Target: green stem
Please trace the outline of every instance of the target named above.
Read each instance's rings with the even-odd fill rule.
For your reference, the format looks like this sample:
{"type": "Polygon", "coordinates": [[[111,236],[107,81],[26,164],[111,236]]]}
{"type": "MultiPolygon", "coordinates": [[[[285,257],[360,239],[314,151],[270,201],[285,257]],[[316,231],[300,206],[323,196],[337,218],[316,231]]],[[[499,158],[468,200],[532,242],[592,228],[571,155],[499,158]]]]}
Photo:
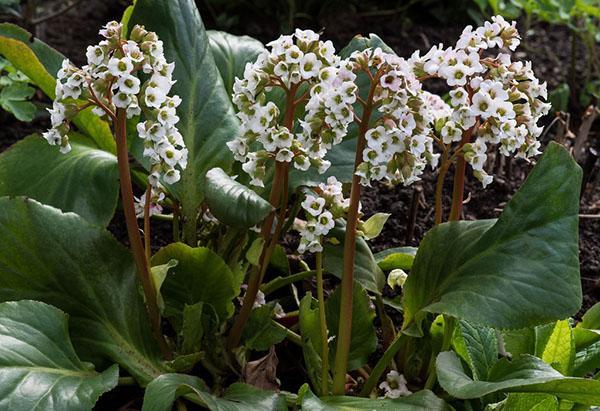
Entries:
{"type": "MultiPolygon", "coordinates": [[[[333,386],[333,395],[343,395],[345,390],[346,373],[351,340],[354,273],[357,229],[359,214],[360,193],[361,189],[359,176],[354,172],[352,182],[344,245],[343,262],[343,272],[341,286],[340,319],[337,337],[337,346],[334,367],[333,386]]],[[[369,94],[364,109],[360,124],[355,158],[354,171],[362,161],[366,142],[365,138],[373,108],[373,97],[381,74],[377,73],[371,80],[369,94]]]]}
{"type": "Polygon", "coordinates": [[[313,277],[317,272],[313,270],[309,270],[294,274],[284,277],[278,277],[262,285],[259,289],[266,295],[267,295],[279,289],[292,283],[313,277]]]}
{"type": "Polygon", "coordinates": [[[316,269],[317,291],[319,311],[319,315],[321,336],[321,343],[322,347],[321,352],[322,365],[321,372],[321,378],[322,382],[321,391],[321,395],[329,395],[329,389],[328,385],[329,379],[329,357],[328,334],[328,330],[326,320],[323,277],[322,258],[322,253],[318,251],[315,255],[316,261],[316,269]]]}
{"type": "Polygon", "coordinates": [[[116,117],[115,130],[117,146],[117,158],[118,162],[120,186],[123,210],[128,234],[131,249],[145,297],[147,309],[154,335],[165,357],[170,357],[170,352],[161,331],[160,322],[160,313],[157,302],[157,293],[152,280],[148,261],[145,254],[145,250],[143,245],[135,212],[134,199],[131,181],[129,162],[129,155],[127,145],[126,122],[126,113],[124,109],[118,109],[116,117]]]}
{"type": "Polygon", "coordinates": [[[134,377],[133,377],[127,376],[129,377],[119,377],[118,380],[118,385],[121,386],[130,386],[137,385],[137,383],[134,377]]]}
{"type": "Polygon", "coordinates": [[[368,397],[375,387],[382,375],[394,358],[394,357],[403,344],[407,337],[404,333],[398,333],[398,334],[391,344],[377,363],[373,369],[368,379],[366,380],[360,395],[360,396],[368,397]]]}
{"type": "Polygon", "coordinates": [[[291,342],[300,347],[302,347],[302,341],[301,336],[296,333],[283,325],[274,320],[272,320],[273,325],[274,324],[279,328],[285,331],[286,334],[286,338],[291,342]]]}
{"type": "Polygon", "coordinates": [[[436,364],[437,355],[441,352],[447,351],[450,347],[454,330],[455,322],[454,317],[444,315],[444,334],[442,343],[440,351],[436,352],[433,350],[429,365],[428,377],[424,388],[431,390],[433,387],[437,379],[436,364]]]}

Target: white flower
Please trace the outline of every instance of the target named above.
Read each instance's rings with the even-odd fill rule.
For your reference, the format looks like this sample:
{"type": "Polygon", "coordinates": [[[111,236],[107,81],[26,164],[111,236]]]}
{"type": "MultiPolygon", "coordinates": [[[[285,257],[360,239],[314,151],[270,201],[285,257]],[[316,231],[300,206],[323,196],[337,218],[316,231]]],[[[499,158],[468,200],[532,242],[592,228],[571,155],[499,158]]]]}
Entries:
{"type": "Polygon", "coordinates": [[[88,64],[93,65],[99,65],[103,63],[105,56],[104,50],[99,46],[88,46],[87,48],[86,55],[88,63],[88,64]]]}
{"type": "Polygon", "coordinates": [[[107,65],[109,73],[114,76],[117,77],[130,74],[133,69],[133,64],[130,58],[126,56],[127,57],[119,58],[113,57],[109,60],[107,65]]]}
{"type": "Polygon", "coordinates": [[[162,104],[166,101],[167,96],[160,88],[156,87],[148,87],[145,91],[145,95],[144,102],[147,107],[160,108],[162,104]]]}
{"type": "Polygon", "coordinates": [[[314,53],[306,53],[300,61],[300,72],[303,79],[309,79],[317,76],[322,65],[321,61],[319,61],[314,53]]]}
{"type": "Polygon", "coordinates": [[[137,95],[140,90],[140,80],[136,77],[132,75],[124,75],[118,79],[116,83],[120,91],[126,94],[130,94],[137,95]]]}
{"type": "Polygon", "coordinates": [[[384,398],[398,398],[402,396],[407,396],[413,393],[407,388],[407,382],[404,376],[393,370],[388,373],[386,377],[386,381],[382,382],[378,387],[384,391],[384,398]]]}
{"type": "Polygon", "coordinates": [[[325,199],[320,197],[316,197],[311,195],[307,195],[305,199],[301,204],[302,208],[306,211],[311,215],[315,217],[321,214],[325,205],[325,199]]]}

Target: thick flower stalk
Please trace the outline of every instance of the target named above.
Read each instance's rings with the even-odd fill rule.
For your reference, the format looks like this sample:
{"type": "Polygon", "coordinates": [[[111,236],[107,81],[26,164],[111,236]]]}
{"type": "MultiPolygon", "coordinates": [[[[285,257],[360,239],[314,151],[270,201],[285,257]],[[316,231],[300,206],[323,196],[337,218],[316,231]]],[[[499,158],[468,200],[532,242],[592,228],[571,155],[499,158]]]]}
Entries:
{"type": "Polygon", "coordinates": [[[274,165],[275,169],[269,201],[279,212],[276,218],[272,213],[260,227],[264,245],[257,269],[250,274],[246,298],[230,332],[229,347],[238,346],[243,327],[252,309],[252,305],[278,239],[286,216],[288,191],[288,174],[291,166],[304,171],[314,166],[321,174],[331,165],[324,157],[332,146],[341,142],[353,117],[352,105],[356,100],[355,93],[354,74],[335,53],[332,42],[320,40],[319,35],[309,30],[296,30],[294,34],[282,36],[268,45],[271,49],[261,54],[254,63],[246,64],[243,79],[235,79],[233,101],[238,110],[237,115],[241,122],[241,134],[228,144],[236,160],[241,162],[243,170],[250,175],[252,185],[263,187],[268,166],[274,165]],[[283,113],[274,101],[277,91],[283,91],[285,98],[283,113]],[[304,118],[295,119],[296,108],[304,105],[304,118]],[[299,127],[295,127],[296,119],[299,127]]]}
{"type": "Polygon", "coordinates": [[[172,75],[174,65],[167,62],[164,56],[162,43],[153,32],[148,32],[141,26],[133,26],[129,40],[122,38],[122,24],[112,21],[100,30],[100,34],[104,39],[97,45],[89,46],[86,53],[88,64],[79,69],[65,59],[57,75],[56,99],[50,112],[52,128],[42,135],[52,145],[60,145],[60,152],[67,153],[71,149],[68,135],[71,119],[81,110],[90,107],[95,114],[112,122],[116,138],[122,201],[130,242],[145,295],[152,326],[158,340],[165,347],[160,328],[160,313],[157,305],[156,290],[152,282],[149,266],[149,244],[143,247],[135,215],[143,216],[147,219],[156,206],[151,207],[149,199],[161,200],[160,180],[169,185],[175,183],[180,179],[180,169],[186,168],[187,152],[183,139],[175,126],[179,120],[175,111],[182,100],[177,96],[167,96],[174,82],[172,75]],[[131,181],[127,146],[126,125],[127,119],[136,118],[139,137],[144,140],[144,156],[150,160],[151,168],[144,203],[135,205],[131,181]],[[137,120],[143,115],[145,122],[137,120]]]}
{"type": "Polygon", "coordinates": [[[378,48],[354,52],[349,59],[354,71],[369,78],[369,89],[366,99],[357,97],[362,109],[355,119],[359,126],[354,175],[352,181],[344,246],[344,260],[341,290],[340,318],[345,318],[339,325],[333,382],[333,394],[343,395],[351,338],[353,282],[361,185],[369,185],[372,181],[385,179],[392,183],[400,183],[408,185],[418,180],[427,165],[436,166],[439,155],[434,154],[431,126],[431,111],[426,102],[426,94],[422,91],[420,82],[413,72],[412,67],[406,60],[378,48]]]}
{"type": "Polygon", "coordinates": [[[439,109],[436,118],[436,140],[442,150],[442,162],[436,195],[436,221],[441,223],[441,193],[443,178],[451,162],[456,161],[456,167],[453,203],[450,219],[458,220],[463,199],[465,164],[470,165],[476,178],[486,187],[494,178],[485,171],[488,150],[495,145],[501,155],[528,158],[539,154],[540,144],[538,140],[543,128],[537,125],[538,120],[549,111],[550,105],[542,100],[547,98],[546,84],[536,78],[529,62],[513,62],[508,52],[516,49],[520,41],[514,22],[508,23],[500,15],[476,29],[467,26],[454,47],[435,46],[422,57],[416,52],[410,60],[416,74],[423,79],[433,77],[444,79],[450,89],[448,107],[439,109]],[[493,49],[506,49],[498,52],[493,54],[493,49]]]}

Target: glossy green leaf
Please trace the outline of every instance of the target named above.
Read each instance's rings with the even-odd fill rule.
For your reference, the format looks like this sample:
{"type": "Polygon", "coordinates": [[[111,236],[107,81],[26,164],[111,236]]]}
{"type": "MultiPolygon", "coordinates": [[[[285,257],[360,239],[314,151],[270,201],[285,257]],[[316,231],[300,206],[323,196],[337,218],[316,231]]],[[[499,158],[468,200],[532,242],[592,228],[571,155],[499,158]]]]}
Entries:
{"type": "MultiPolygon", "coordinates": [[[[21,71],[51,99],[55,99],[55,91],[56,75],[65,57],[57,51],[39,40],[32,37],[30,33],[15,25],[3,22],[0,26],[0,53],[8,59],[14,67],[21,71]]],[[[116,153],[116,145],[109,125],[91,112],[91,108],[87,108],[79,113],[73,121],[80,130],[94,140],[98,147],[112,153],[116,153]]]]}
{"type": "Polygon", "coordinates": [[[201,349],[201,344],[204,334],[204,330],[202,318],[205,306],[204,302],[200,302],[190,305],[184,305],[182,317],[182,340],[181,351],[184,353],[190,353],[199,352],[201,349]]]}
{"type": "Polygon", "coordinates": [[[20,196],[24,195],[66,211],[73,211],[92,223],[101,226],[106,226],[112,218],[117,204],[119,190],[117,160],[115,156],[92,146],[79,136],[73,135],[71,139],[72,151],[63,155],[38,135],[31,135],[15,144],[0,155],[0,195],[20,196]]]}
{"type": "Polygon", "coordinates": [[[564,376],[540,359],[529,355],[522,355],[511,362],[506,359],[500,359],[490,371],[489,376],[485,381],[474,381],[465,371],[458,356],[453,352],[441,352],[437,358],[436,365],[439,384],[452,396],[462,399],[480,398],[486,395],[496,392],[519,392],[546,393],[554,395],[562,399],[571,400],[581,404],[594,405],[600,405],[600,381],[564,376]]]}
{"type": "Polygon", "coordinates": [[[564,375],[570,375],[575,357],[575,347],[573,334],[568,319],[556,322],[542,352],[541,359],[552,366],[564,375]]]}
{"type": "Polygon", "coordinates": [[[536,337],[534,328],[523,328],[525,329],[511,330],[502,330],[501,334],[502,336],[506,352],[510,353],[514,359],[522,354],[535,354],[536,337]]]}
{"type": "Polygon", "coordinates": [[[210,304],[215,310],[221,322],[227,320],[234,312],[233,300],[239,294],[240,284],[240,278],[234,275],[223,259],[211,250],[203,247],[193,248],[181,243],[175,243],[167,246],[158,251],[152,258],[152,265],[160,265],[172,260],[178,261],[177,266],[172,268],[166,278],[162,287],[162,293],[165,303],[165,316],[181,319],[183,310],[185,304],[191,305],[200,302],[210,304]]]}
{"type": "Polygon", "coordinates": [[[164,371],[157,346],[150,330],[148,317],[141,297],[134,263],[129,251],[104,230],[87,222],[78,215],[71,213],[64,214],[59,210],[29,199],[1,197],[0,202],[0,301],[35,299],[53,305],[69,314],[71,336],[78,353],[86,360],[99,361],[108,359],[121,365],[143,384],[164,371]]]}
{"type": "Polygon", "coordinates": [[[404,287],[404,299],[405,327],[419,323],[425,312],[442,313],[487,326],[502,328],[520,328],[562,319],[577,312],[582,301],[578,256],[578,210],[581,170],[566,150],[557,144],[551,143],[521,188],[507,205],[497,222],[491,220],[452,222],[438,225],[427,233],[420,246],[410,275],[404,287]]]}
{"type": "Polygon", "coordinates": [[[223,80],[224,85],[228,95],[231,96],[233,89],[233,85],[236,77],[241,78],[243,77],[245,67],[248,62],[254,62],[257,58],[259,54],[265,51],[265,47],[260,41],[248,36],[238,36],[222,31],[208,30],[207,33],[210,43],[210,47],[216,64],[223,80]]]}
{"type": "Polygon", "coordinates": [[[558,411],[559,407],[558,400],[554,395],[546,394],[518,393],[511,393],[506,400],[500,409],[503,411],[558,411]]]}
{"type": "MultiPolygon", "coordinates": [[[[361,238],[357,238],[356,243],[356,249],[354,277],[356,281],[369,291],[380,294],[385,284],[386,278],[384,274],[377,264],[369,247],[365,240],[361,238]]],[[[345,234],[345,228],[337,224],[330,232],[328,236],[336,239],[339,244],[333,244],[327,241],[324,245],[323,256],[324,270],[332,274],[341,279],[343,271],[343,246],[345,234]]]]}
{"type": "Polygon", "coordinates": [[[183,171],[181,181],[169,188],[181,203],[183,216],[191,223],[195,223],[200,205],[204,198],[206,184],[205,177],[208,170],[218,166],[227,171],[233,160],[232,154],[225,143],[238,135],[239,124],[210,49],[209,41],[199,13],[193,0],[137,0],[130,21],[130,25],[141,24],[149,30],[154,31],[163,42],[166,60],[175,63],[173,77],[177,80],[172,89],[172,93],[180,96],[183,102],[176,111],[180,119],[178,127],[184,139],[189,155],[187,168],[183,171]]]}
{"type": "Polygon", "coordinates": [[[324,411],[361,410],[370,411],[374,410],[381,411],[448,411],[452,409],[441,399],[436,396],[433,392],[426,390],[420,391],[406,397],[401,397],[397,399],[366,398],[345,396],[331,396],[319,398],[312,393],[306,384],[301,387],[299,394],[299,404],[302,410],[311,411],[324,411]]]}
{"type": "MultiPolygon", "coordinates": [[[[375,318],[375,310],[371,308],[369,298],[367,293],[359,284],[355,283],[353,289],[352,320],[351,339],[347,370],[354,370],[361,367],[366,364],[370,355],[377,349],[377,337],[375,328],[373,322],[375,318]]],[[[340,319],[340,311],[341,287],[337,287],[327,300],[325,308],[327,325],[331,336],[335,335],[339,329],[339,322],[347,319],[340,319]]],[[[334,339],[330,345],[330,361],[334,361],[337,343],[334,339]]]]}
{"type": "Polygon", "coordinates": [[[238,182],[228,175],[221,168],[215,168],[208,171],[206,175],[206,201],[211,212],[220,222],[236,227],[252,227],[258,224],[268,216],[274,209],[270,204],[254,191],[248,187],[238,182]]]}
{"type": "Polygon", "coordinates": [[[69,335],[66,314],[54,307],[38,301],[22,300],[20,301],[0,303],[0,392],[0,410],[47,410],[51,409],[72,410],[90,410],[102,394],[114,388],[118,381],[118,367],[115,365],[101,373],[96,372],[91,364],[82,362],[74,351],[69,335]]]}
{"type": "Polygon", "coordinates": [[[573,366],[573,370],[572,374],[575,376],[584,376],[588,373],[592,372],[596,372],[600,367],[600,342],[598,341],[584,348],[576,353],[573,366]]]}
{"type": "Polygon", "coordinates": [[[382,251],[374,255],[375,260],[380,268],[384,271],[390,271],[396,269],[409,270],[411,269],[418,249],[415,247],[399,247],[397,248],[390,248],[382,251]]]}
{"type": "Polygon", "coordinates": [[[484,380],[487,378],[489,371],[498,360],[498,343],[495,330],[487,327],[479,326],[463,321],[459,321],[456,330],[456,336],[464,345],[464,352],[461,356],[470,366],[475,380],[484,380]]]}
{"type": "Polygon", "coordinates": [[[24,83],[15,83],[3,88],[0,93],[0,107],[4,110],[13,114],[18,120],[25,121],[29,121],[33,120],[37,110],[36,106],[27,100],[32,96],[35,90],[24,83]]]}
{"type": "Polygon", "coordinates": [[[600,302],[598,302],[587,311],[583,316],[581,322],[577,324],[577,327],[583,327],[581,328],[600,330],[600,302]]]}
{"type": "Polygon", "coordinates": [[[266,391],[241,383],[235,383],[227,389],[222,397],[217,397],[210,394],[204,382],[197,377],[183,374],[163,374],[150,383],[146,389],[142,411],[170,411],[176,399],[184,395],[190,400],[202,405],[212,411],[283,411],[287,410],[284,399],[278,393],[266,391]]]}
{"type": "Polygon", "coordinates": [[[266,351],[273,345],[277,344],[284,340],[286,336],[286,332],[284,328],[277,325],[274,321],[274,303],[268,303],[253,309],[246,325],[243,330],[242,341],[247,348],[258,351],[266,351]]]}

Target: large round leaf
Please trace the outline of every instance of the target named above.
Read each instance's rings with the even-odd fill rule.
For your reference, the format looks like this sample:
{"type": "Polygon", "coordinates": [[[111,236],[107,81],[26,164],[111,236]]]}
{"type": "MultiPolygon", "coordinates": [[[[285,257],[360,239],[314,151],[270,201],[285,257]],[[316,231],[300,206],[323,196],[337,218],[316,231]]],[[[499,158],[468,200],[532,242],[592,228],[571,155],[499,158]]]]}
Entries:
{"type": "Polygon", "coordinates": [[[0,303],[0,410],[47,410],[51,409],[70,410],[88,410],[92,408],[100,395],[114,388],[118,381],[118,366],[112,366],[102,373],[96,372],[90,364],[83,363],[78,357],[74,350],[69,337],[67,322],[67,315],[54,307],[38,301],[23,300],[16,302],[0,303]]]}
{"type": "Polygon", "coordinates": [[[185,304],[191,305],[200,302],[212,305],[221,322],[227,319],[234,313],[234,306],[233,301],[240,291],[241,280],[240,276],[234,274],[224,260],[210,249],[203,247],[193,248],[181,243],[174,243],[160,250],[152,259],[152,265],[158,265],[165,264],[171,260],[177,260],[178,264],[171,269],[162,286],[161,293],[165,302],[165,315],[181,318],[183,310],[185,304]]]}
{"type": "Polygon", "coordinates": [[[217,397],[211,394],[202,380],[194,376],[182,374],[164,374],[157,378],[148,385],[144,396],[143,411],[170,411],[174,402],[177,397],[184,395],[189,399],[203,405],[211,411],[282,411],[287,410],[285,400],[278,393],[261,390],[252,386],[240,383],[235,383],[226,390],[222,397],[217,397]]]}
{"type": "Polygon", "coordinates": [[[476,323],[499,328],[521,328],[565,318],[577,312],[582,301],[578,256],[578,210],[581,170],[564,148],[554,143],[548,147],[524,184],[505,208],[498,221],[452,222],[436,226],[423,239],[404,289],[405,328],[412,324],[418,324],[424,312],[444,313],[476,323]]]}
{"type": "Polygon", "coordinates": [[[150,330],[148,317],[140,293],[133,260],[128,250],[120,244],[106,231],[90,224],[78,215],[61,211],[29,199],[1,197],[0,202],[0,301],[27,299],[39,300],[54,305],[70,315],[71,335],[79,354],[86,359],[93,360],[109,359],[120,364],[143,383],[147,382],[163,371],[158,350],[150,330]]]}
{"type": "Polygon", "coordinates": [[[210,43],[210,47],[221,76],[223,80],[226,91],[231,96],[233,89],[233,85],[236,77],[241,78],[243,75],[245,67],[248,62],[254,62],[257,58],[259,54],[265,50],[264,46],[260,41],[248,36],[238,36],[222,31],[209,30],[207,33],[210,43]]]}
{"type": "Polygon", "coordinates": [[[269,215],[273,208],[269,203],[254,191],[248,187],[238,182],[229,176],[221,168],[213,168],[207,174],[206,201],[212,214],[220,221],[231,226],[248,228],[256,225],[269,215]]]}
{"type": "Polygon", "coordinates": [[[51,205],[65,211],[73,211],[92,223],[97,225],[106,226],[111,220],[117,203],[119,187],[117,161],[116,156],[92,146],[79,136],[71,136],[72,151],[66,154],[60,154],[57,148],[50,145],[38,135],[30,135],[0,155],[0,196],[8,195],[13,196],[21,195],[33,198],[45,204],[51,205]]]}
{"type": "Polygon", "coordinates": [[[452,396],[463,399],[479,398],[495,392],[517,392],[548,393],[564,399],[587,405],[600,405],[600,381],[589,379],[570,377],[566,377],[538,358],[530,355],[522,355],[511,362],[505,358],[497,362],[492,368],[487,379],[482,381],[474,381],[465,371],[458,356],[453,352],[443,352],[438,355],[436,363],[438,378],[441,386],[452,396]]]}
{"type": "Polygon", "coordinates": [[[137,0],[128,25],[143,24],[148,30],[155,31],[164,44],[165,56],[168,61],[175,63],[173,77],[177,80],[172,89],[172,93],[180,96],[183,102],[176,111],[180,119],[178,126],[189,152],[188,164],[182,175],[181,181],[170,189],[181,203],[183,215],[190,227],[195,225],[200,204],[204,198],[206,173],[210,168],[219,167],[228,170],[233,160],[232,154],[225,143],[238,135],[239,124],[210,49],[208,37],[196,6],[193,0],[137,0]]]}

